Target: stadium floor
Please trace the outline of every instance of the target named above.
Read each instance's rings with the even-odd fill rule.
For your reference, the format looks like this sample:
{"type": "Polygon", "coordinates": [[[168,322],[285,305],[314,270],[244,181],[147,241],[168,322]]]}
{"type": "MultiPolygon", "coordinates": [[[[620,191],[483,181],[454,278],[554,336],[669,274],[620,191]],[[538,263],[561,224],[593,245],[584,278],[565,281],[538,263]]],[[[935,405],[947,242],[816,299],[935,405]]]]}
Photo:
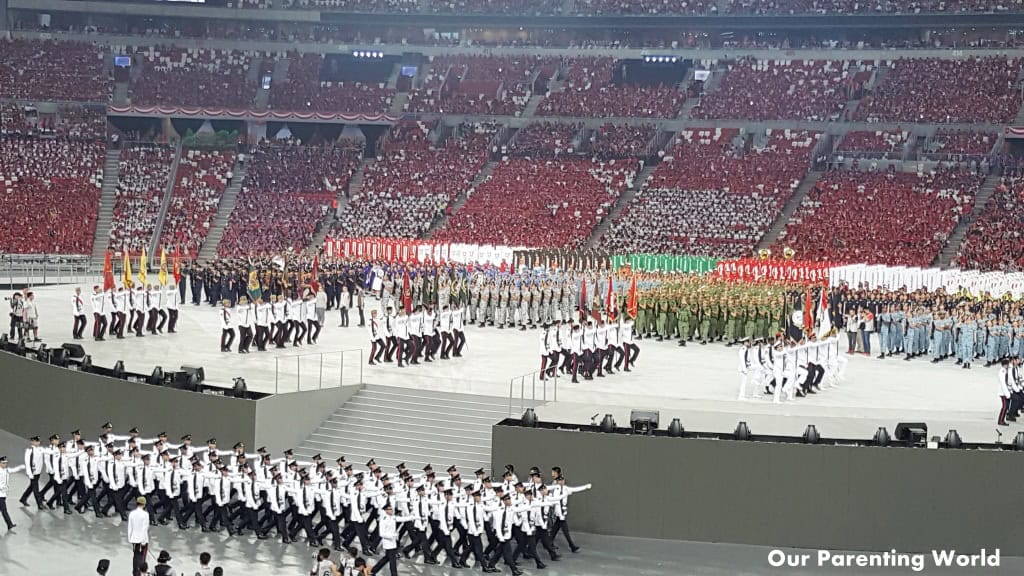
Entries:
{"type": "MultiPolygon", "coordinates": [[[[557,382],[557,400],[537,409],[542,420],[570,423],[589,423],[593,414],[613,413],[620,426],[628,423],[630,409],[660,409],[662,426],[678,416],[688,431],[732,432],[738,420],[746,420],[754,434],[801,435],[807,424],[815,424],[823,438],[871,438],[878,426],[887,426],[891,434],[898,421],[927,421],[932,435],[944,436],[947,430],[955,427],[966,442],[996,441],[997,369],[978,366],[966,371],[948,361],[935,366],[922,357],[908,363],[896,357],[882,360],[860,356],[850,357],[845,381],[841,386],[794,402],[775,406],[767,398],[738,401],[737,349],[718,345],[678,347],[674,342],[642,341],[637,367],[631,372],[574,384],[564,377],[557,382]]],[[[120,358],[128,371],[150,374],[155,364],[171,370],[181,365],[204,366],[207,383],[229,386],[236,375],[244,377],[250,390],[264,392],[303,390],[358,382],[361,375],[369,383],[508,397],[513,394],[511,414],[519,415],[518,397],[554,400],[554,385],[526,382],[521,391],[519,384],[510,385],[511,378],[539,369],[538,347],[539,331],[467,327],[468,344],[463,358],[398,369],[395,365],[365,366],[368,340],[365,328],[357,328],[358,316],[353,316],[350,328],[338,328],[339,314],[331,310],[318,345],[243,354],[219,352],[220,321],[214,307],[185,305],[181,311],[177,334],[95,342],[88,338],[81,343],[96,365],[111,366],[120,358]]],[[[40,307],[41,338],[51,347],[71,340],[70,302],[73,285],[41,287],[35,290],[40,307]]],[[[1003,440],[1009,442],[1024,424],[1002,428],[1003,440]]]]}

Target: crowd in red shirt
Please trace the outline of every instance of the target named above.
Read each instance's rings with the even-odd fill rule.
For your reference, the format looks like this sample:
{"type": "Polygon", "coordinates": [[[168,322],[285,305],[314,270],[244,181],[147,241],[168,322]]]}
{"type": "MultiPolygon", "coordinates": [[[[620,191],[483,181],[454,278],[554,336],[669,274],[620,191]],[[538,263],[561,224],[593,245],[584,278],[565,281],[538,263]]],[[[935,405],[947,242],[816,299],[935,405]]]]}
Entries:
{"type": "Polygon", "coordinates": [[[1017,176],[1009,176],[1003,178],[981,215],[968,229],[955,264],[964,269],[998,270],[1012,272],[1024,271],[1024,178],[1017,176]]]}
{"type": "Polygon", "coordinates": [[[92,251],[103,172],[105,149],[102,143],[31,138],[2,138],[0,142],[0,210],[5,225],[0,226],[0,252],[15,253],[86,254],[92,251]]]}
{"type": "Polygon", "coordinates": [[[526,54],[509,56],[467,55],[433,56],[420,87],[412,92],[406,110],[414,112],[435,112],[451,114],[476,114],[517,115],[521,113],[533,92],[535,76],[539,74],[541,85],[557,71],[558,58],[531,56],[526,54]]]}
{"type": "Polygon", "coordinates": [[[776,248],[793,247],[798,259],[844,263],[881,263],[893,265],[930,266],[961,217],[972,210],[975,195],[984,177],[964,169],[950,168],[923,174],[890,170],[877,172],[835,171],[826,173],[810,192],[779,238],[776,248]]]}
{"type": "Polygon", "coordinates": [[[104,54],[97,45],[84,42],[61,42],[44,40],[0,39],[0,98],[35,100],[108,102],[112,93],[113,83],[104,68],[104,54]]]}

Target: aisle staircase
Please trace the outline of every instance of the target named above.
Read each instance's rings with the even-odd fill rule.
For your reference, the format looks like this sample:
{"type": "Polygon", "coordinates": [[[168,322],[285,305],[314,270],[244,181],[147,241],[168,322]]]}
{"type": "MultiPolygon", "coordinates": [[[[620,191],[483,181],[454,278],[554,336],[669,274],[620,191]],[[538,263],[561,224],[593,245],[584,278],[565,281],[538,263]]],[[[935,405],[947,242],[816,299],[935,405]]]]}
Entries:
{"type": "Polygon", "coordinates": [[[412,470],[421,470],[427,463],[442,471],[453,464],[471,478],[473,469],[491,469],[491,427],[508,416],[508,398],[454,393],[368,384],[331,415],[295,450],[298,458],[305,460],[318,453],[329,463],[341,456],[360,467],[371,458],[386,469],[390,469],[402,461],[412,470]]]}
{"type": "Polygon", "coordinates": [[[810,191],[822,176],[823,171],[809,171],[794,193],[785,205],[768,230],[758,243],[755,249],[757,251],[764,248],[769,248],[776,242],[788,223],[810,191]]]}
{"type": "Polygon", "coordinates": [[[599,242],[600,238],[606,234],[610,228],[612,222],[618,219],[625,207],[631,203],[637,192],[642,189],[656,168],[656,164],[648,164],[639,172],[634,181],[634,186],[625,190],[617,199],[615,203],[611,208],[606,217],[593,228],[587,240],[586,245],[591,248],[595,248],[599,242]]]}
{"type": "Polygon", "coordinates": [[[180,140],[176,147],[174,156],[169,173],[169,180],[165,188],[161,203],[161,207],[154,227],[154,231],[148,248],[149,260],[154,262],[158,257],[159,246],[165,219],[171,202],[173,197],[173,192],[176,181],[176,176],[179,166],[182,153],[182,148],[180,140]]]}
{"type": "Polygon", "coordinates": [[[219,204],[215,220],[199,253],[198,260],[203,263],[208,262],[216,257],[218,247],[232,213],[237,203],[239,193],[246,176],[248,165],[243,166],[236,162],[232,170],[233,178],[231,183],[226,189],[219,204]]]}
{"type": "Polygon", "coordinates": [[[431,238],[436,231],[444,227],[448,218],[448,214],[454,214],[465,205],[469,198],[470,192],[475,189],[489,178],[498,163],[492,160],[487,162],[476,176],[467,190],[452,201],[450,210],[436,217],[424,235],[425,238],[431,238]]]}
{"type": "Polygon", "coordinates": [[[949,267],[952,260],[959,252],[967,231],[974,222],[983,212],[987,204],[993,195],[1000,181],[1000,177],[996,172],[992,172],[986,178],[980,187],[976,195],[973,210],[967,217],[962,219],[957,225],[944,246],[933,262],[933,266],[944,268],[949,267]]]}
{"type": "Polygon", "coordinates": [[[109,245],[109,236],[111,228],[119,174],[119,149],[108,148],[106,156],[103,174],[103,182],[99,204],[92,251],[92,264],[99,265],[101,270],[104,260],[105,252],[109,245]]]}

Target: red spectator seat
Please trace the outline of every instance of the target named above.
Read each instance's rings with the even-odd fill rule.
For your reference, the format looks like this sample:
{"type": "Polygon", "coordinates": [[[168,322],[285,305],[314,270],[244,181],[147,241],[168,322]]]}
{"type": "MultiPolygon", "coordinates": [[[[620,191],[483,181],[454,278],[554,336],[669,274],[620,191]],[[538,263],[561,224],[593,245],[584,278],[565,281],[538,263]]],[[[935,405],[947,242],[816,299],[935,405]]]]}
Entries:
{"type": "Polygon", "coordinates": [[[545,84],[554,71],[557,59],[524,55],[508,56],[477,56],[462,55],[433,57],[420,87],[411,94],[407,110],[414,112],[437,112],[451,114],[476,114],[519,115],[533,93],[535,83],[545,84]]]}
{"type": "Polygon", "coordinates": [[[270,104],[272,109],[287,111],[339,112],[373,114],[380,114],[388,111],[395,91],[387,88],[384,84],[367,84],[356,82],[321,82],[320,71],[323,61],[322,54],[306,54],[290,54],[287,80],[273,83],[270,92],[270,104]]]}
{"type": "Polygon", "coordinates": [[[980,216],[968,229],[956,261],[957,265],[963,269],[978,269],[986,271],[995,271],[1017,272],[1024,271],[1024,178],[1016,177],[1007,177],[1002,180],[980,216]]]}
{"type": "Polygon", "coordinates": [[[111,96],[113,84],[104,69],[104,56],[98,45],[82,42],[61,42],[45,40],[0,39],[0,98],[32,100],[81,101],[107,103],[111,96]]]}
{"type": "Polygon", "coordinates": [[[160,47],[150,46],[137,52],[134,64],[141,67],[141,74],[132,82],[131,97],[133,105],[168,105],[242,109],[253,107],[257,85],[249,79],[249,70],[253,63],[254,54],[235,50],[219,50],[200,48],[160,47]]]}
{"type": "Polygon", "coordinates": [[[620,84],[613,83],[613,74],[617,61],[610,57],[581,57],[567,60],[564,64],[566,68],[564,91],[549,93],[537,108],[537,114],[543,116],[600,117],[648,117],[671,118],[677,117],[687,96],[675,86],[620,84]]]}
{"type": "Polygon", "coordinates": [[[117,190],[110,232],[110,249],[126,249],[132,253],[147,250],[150,244],[170,175],[170,170],[174,156],[174,148],[162,145],[134,144],[124,146],[120,153],[117,190]]]}
{"type": "Polygon", "coordinates": [[[227,176],[234,166],[236,154],[232,151],[200,150],[183,150],[178,167],[172,196],[163,225],[160,244],[170,250],[177,247],[188,257],[197,256],[216,217],[220,202],[227,185],[227,176]]]}

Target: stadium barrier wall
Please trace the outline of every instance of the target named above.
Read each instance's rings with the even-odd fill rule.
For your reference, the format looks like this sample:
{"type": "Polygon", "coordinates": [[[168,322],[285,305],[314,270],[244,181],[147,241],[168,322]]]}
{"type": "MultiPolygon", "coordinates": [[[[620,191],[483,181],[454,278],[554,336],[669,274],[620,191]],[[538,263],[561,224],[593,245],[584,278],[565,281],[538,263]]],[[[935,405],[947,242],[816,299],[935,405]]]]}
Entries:
{"type": "Polygon", "coordinates": [[[86,440],[94,441],[103,422],[111,421],[115,426],[115,434],[126,434],[131,427],[139,426],[142,437],[152,437],[165,430],[173,444],[186,432],[192,434],[194,445],[203,445],[210,437],[217,438],[225,450],[239,440],[252,450],[262,445],[275,452],[298,445],[331,413],[358,391],[360,385],[268,396],[259,401],[185,391],[62,368],[7,352],[0,352],[0,428],[24,438],[38,435],[44,438],[55,432],[65,436],[73,429],[80,428],[86,440]]]}
{"type": "Polygon", "coordinates": [[[620,536],[819,549],[925,552],[935,549],[977,550],[1000,548],[1003,555],[1024,555],[1024,526],[1014,513],[1024,501],[1019,483],[1024,474],[1024,455],[1012,451],[865,447],[640,436],[525,427],[498,424],[492,430],[492,463],[496,471],[511,463],[522,480],[530,466],[540,466],[548,482],[551,466],[561,466],[570,486],[592,483],[593,489],[571,497],[570,524],[574,530],[620,536]]]}

